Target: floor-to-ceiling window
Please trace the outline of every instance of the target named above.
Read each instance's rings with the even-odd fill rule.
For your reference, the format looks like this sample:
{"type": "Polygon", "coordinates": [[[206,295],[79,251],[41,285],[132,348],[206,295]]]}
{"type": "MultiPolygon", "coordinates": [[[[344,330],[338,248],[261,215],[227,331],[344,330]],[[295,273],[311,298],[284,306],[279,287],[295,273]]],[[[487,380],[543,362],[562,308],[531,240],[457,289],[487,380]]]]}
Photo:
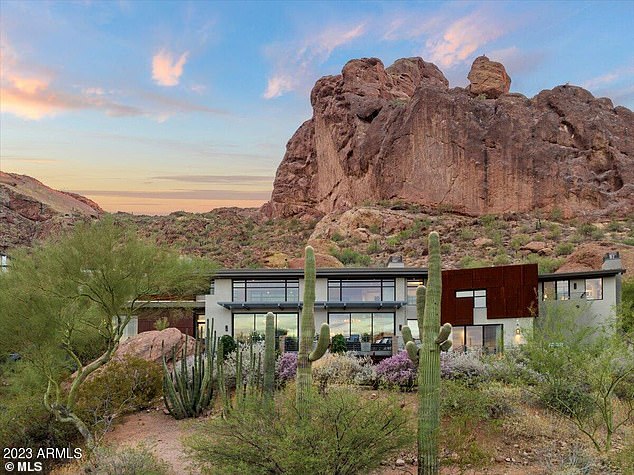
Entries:
{"type": "MultiPolygon", "coordinates": [[[[266,323],[266,313],[233,313],[233,336],[237,341],[246,342],[250,337],[254,337],[257,341],[264,338],[266,323]]],[[[298,335],[298,313],[276,313],[275,326],[276,339],[280,336],[284,335],[289,339],[297,339],[298,335]]]]}
{"type": "Polygon", "coordinates": [[[376,342],[381,339],[394,336],[395,327],[395,314],[391,312],[333,312],[328,315],[331,337],[341,333],[348,341],[358,342],[363,341],[376,342]]]}

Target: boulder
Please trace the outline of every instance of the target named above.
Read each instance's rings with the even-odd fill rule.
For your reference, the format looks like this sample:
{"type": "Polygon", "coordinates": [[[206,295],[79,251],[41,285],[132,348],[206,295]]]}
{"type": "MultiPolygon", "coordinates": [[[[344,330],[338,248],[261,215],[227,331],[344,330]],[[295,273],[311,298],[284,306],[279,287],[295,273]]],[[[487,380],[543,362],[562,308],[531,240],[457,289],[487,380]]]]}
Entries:
{"type": "Polygon", "coordinates": [[[171,364],[172,348],[176,348],[176,359],[179,359],[183,346],[187,343],[187,354],[191,355],[194,352],[195,342],[194,338],[186,335],[176,328],[168,328],[161,331],[155,330],[141,333],[131,337],[121,343],[115,352],[114,359],[120,359],[128,356],[132,356],[159,363],[162,363],[162,358],[164,354],[167,362],[171,364]]]}
{"type": "Polygon", "coordinates": [[[483,94],[486,98],[495,99],[509,92],[510,88],[511,80],[502,64],[498,62],[491,61],[485,56],[479,56],[473,63],[468,76],[470,82],[468,89],[473,95],[478,96],[483,94]]]}

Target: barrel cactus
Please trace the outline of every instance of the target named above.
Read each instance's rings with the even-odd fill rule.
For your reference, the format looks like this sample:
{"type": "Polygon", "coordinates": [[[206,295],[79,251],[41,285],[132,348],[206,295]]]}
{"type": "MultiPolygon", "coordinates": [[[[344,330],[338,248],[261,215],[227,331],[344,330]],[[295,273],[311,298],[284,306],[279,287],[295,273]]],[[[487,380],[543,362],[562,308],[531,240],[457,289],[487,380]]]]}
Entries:
{"type": "Polygon", "coordinates": [[[330,338],[330,330],[328,324],[322,324],[316,348],[312,350],[315,329],[314,314],[316,267],[314,252],[312,246],[306,246],[305,253],[304,286],[303,305],[300,326],[300,333],[298,357],[298,364],[296,378],[296,402],[299,414],[303,418],[307,416],[309,409],[309,401],[312,388],[312,362],[319,360],[325,353],[328,347],[330,338]]]}
{"type": "Polygon", "coordinates": [[[418,421],[418,475],[439,474],[438,444],[440,421],[440,351],[447,351],[451,346],[451,342],[448,338],[451,331],[451,325],[447,323],[441,327],[441,290],[442,284],[441,271],[439,234],[433,231],[429,236],[429,271],[427,288],[419,286],[416,293],[417,309],[417,317],[422,346],[418,348],[412,338],[411,331],[406,325],[402,329],[402,333],[408,355],[418,367],[418,398],[419,402],[418,421]]]}

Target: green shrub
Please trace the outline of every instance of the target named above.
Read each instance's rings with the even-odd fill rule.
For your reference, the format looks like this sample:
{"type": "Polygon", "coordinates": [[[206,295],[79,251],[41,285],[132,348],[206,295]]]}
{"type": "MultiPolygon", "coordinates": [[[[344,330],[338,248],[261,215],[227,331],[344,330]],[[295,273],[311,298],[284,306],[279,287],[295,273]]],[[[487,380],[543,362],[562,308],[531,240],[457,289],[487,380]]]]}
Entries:
{"type": "Polygon", "coordinates": [[[623,231],[623,223],[620,222],[615,220],[611,220],[609,224],[607,226],[607,230],[611,232],[619,232],[623,231]]]}
{"type": "Polygon", "coordinates": [[[170,323],[168,318],[164,316],[156,320],[153,325],[155,330],[161,331],[166,329],[169,328],[170,323]]]}
{"type": "Polygon", "coordinates": [[[585,416],[591,414],[594,410],[592,397],[588,394],[589,388],[582,385],[576,382],[561,380],[557,379],[543,384],[538,393],[540,403],[546,408],[553,410],[568,416],[585,416]]]}
{"type": "Polygon", "coordinates": [[[300,474],[336,474],[345,475],[369,473],[390,455],[400,450],[413,440],[406,415],[395,398],[371,400],[345,388],[332,389],[327,395],[312,394],[310,417],[299,420],[292,386],[278,396],[274,411],[266,410],[257,401],[247,400],[242,411],[234,411],[225,419],[219,418],[206,421],[197,426],[194,434],[185,441],[190,453],[199,464],[203,474],[273,474],[277,473],[300,474]]]}
{"type": "Polygon", "coordinates": [[[475,237],[475,233],[472,229],[465,227],[460,230],[460,239],[464,241],[469,241],[474,239],[475,237]]]}
{"type": "MultiPolygon", "coordinates": [[[[45,379],[33,366],[26,362],[20,361],[3,364],[2,379],[5,381],[0,381],[0,447],[7,448],[31,447],[35,453],[41,448],[75,446],[81,438],[79,433],[73,425],[57,421],[53,415],[44,407],[42,395],[46,387],[45,379]]],[[[50,467],[50,463],[45,463],[45,471],[50,467]]]]}
{"type": "Polygon", "coordinates": [[[459,267],[465,269],[483,267],[487,267],[490,265],[488,261],[484,259],[480,259],[467,255],[460,259],[459,263],[459,267]]]}
{"type": "Polygon", "coordinates": [[[158,398],[162,395],[162,384],[163,372],[160,364],[135,357],[127,357],[120,360],[114,360],[82,385],[78,400],[78,411],[80,415],[95,431],[105,432],[117,416],[147,408],[158,398]]]}
{"type": "Polygon", "coordinates": [[[343,249],[340,251],[335,248],[331,248],[330,251],[331,254],[346,266],[363,266],[367,267],[371,264],[371,260],[370,256],[362,254],[352,249],[348,248],[343,249]]]}
{"type": "Polygon", "coordinates": [[[561,226],[555,223],[551,223],[549,227],[549,229],[548,238],[552,240],[557,240],[561,237],[562,233],[562,231],[561,226]]]}
{"type": "Polygon", "coordinates": [[[574,249],[574,244],[568,242],[566,243],[562,243],[558,244],[555,248],[555,254],[558,256],[564,255],[568,255],[572,253],[574,249]]]}
{"type": "Polygon", "coordinates": [[[343,237],[340,233],[335,231],[332,235],[330,239],[334,242],[339,242],[343,241],[344,238],[343,237]]]}
{"type": "Polygon", "coordinates": [[[563,212],[560,207],[555,207],[551,210],[550,215],[550,219],[553,221],[561,221],[563,218],[563,212]]]}
{"type": "Polygon", "coordinates": [[[342,334],[337,334],[332,338],[331,347],[330,349],[332,353],[338,354],[347,352],[346,339],[342,334]]]}
{"type": "Polygon", "coordinates": [[[135,447],[129,447],[117,449],[101,447],[95,450],[91,456],[90,460],[84,468],[84,472],[99,475],[168,475],[170,472],[170,466],[165,462],[157,458],[147,446],[141,445],[135,447]]]}
{"type": "Polygon", "coordinates": [[[516,234],[511,240],[510,244],[511,248],[517,251],[519,249],[530,241],[530,236],[526,234],[516,234]]]}
{"type": "Polygon", "coordinates": [[[538,264],[538,271],[540,274],[545,273],[551,273],[558,269],[564,262],[566,258],[553,258],[545,256],[540,256],[535,254],[531,254],[524,260],[529,263],[534,263],[538,264]]]}
{"type": "Polygon", "coordinates": [[[219,339],[222,344],[223,354],[223,359],[227,358],[229,354],[233,353],[237,347],[236,343],[233,337],[229,335],[224,335],[219,339]]]}
{"type": "Polygon", "coordinates": [[[367,248],[367,252],[370,254],[375,254],[380,252],[381,251],[381,247],[377,239],[371,241],[367,248]]]}

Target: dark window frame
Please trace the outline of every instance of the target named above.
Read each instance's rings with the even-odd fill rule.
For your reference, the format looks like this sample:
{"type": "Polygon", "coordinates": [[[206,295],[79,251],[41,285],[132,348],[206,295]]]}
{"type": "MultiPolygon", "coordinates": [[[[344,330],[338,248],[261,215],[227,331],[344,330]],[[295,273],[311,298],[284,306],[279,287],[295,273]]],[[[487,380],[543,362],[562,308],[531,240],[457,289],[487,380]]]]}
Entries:
{"type": "Polygon", "coordinates": [[[604,299],[604,281],[603,277],[596,277],[594,278],[588,278],[584,279],[584,295],[586,300],[595,301],[604,299]],[[601,291],[601,297],[599,298],[588,298],[588,291],[587,282],[590,280],[596,280],[600,281],[601,291]]]}
{"type": "Polygon", "coordinates": [[[377,279],[328,279],[327,286],[327,293],[328,301],[348,302],[352,300],[343,300],[343,288],[362,288],[375,289],[380,288],[380,301],[386,301],[384,297],[384,289],[388,288],[392,288],[393,300],[388,301],[396,301],[396,280],[393,278],[381,278],[377,279]],[[331,289],[338,290],[339,295],[338,299],[331,298],[331,289]],[[362,285],[368,283],[375,283],[379,285],[362,285]],[[349,285],[344,285],[345,282],[349,285]],[[354,285],[355,283],[360,285],[354,285]]]}
{"type": "MultiPolygon", "coordinates": [[[[266,313],[260,312],[237,311],[231,313],[231,336],[236,340],[235,329],[235,315],[251,315],[253,320],[253,328],[251,334],[255,333],[256,329],[256,315],[266,315],[266,313]]],[[[274,325],[276,335],[277,335],[278,325],[278,315],[296,315],[297,328],[298,338],[299,338],[300,312],[273,312],[275,316],[275,320],[274,325]]]]}
{"type": "Polygon", "coordinates": [[[332,314],[342,315],[343,314],[349,315],[348,332],[349,335],[352,335],[352,315],[359,314],[371,314],[371,337],[373,340],[375,336],[374,331],[374,315],[392,315],[393,321],[392,336],[396,335],[396,312],[340,312],[334,311],[332,312],[328,312],[327,319],[328,324],[330,325],[331,315],[332,314]]]}
{"type": "Polygon", "coordinates": [[[232,302],[256,302],[253,300],[247,300],[249,288],[254,289],[284,289],[284,298],[283,302],[299,302],[299,279],[232,279],[232,302]],[[297,289],[297,298],[289,301],[289,289],[297,289]],[[259,286],[256,284],[262,284],[265,283],[279,283],[284,285],[276,286],[259,286]],[[241,290],[243,300],[236,300],[236,292],[241,290]]]}
{"type": "MultiPolygon", "coordinates": [[[[500,328],[500,330],[502,337],[502,347],[497,349],[497,340],[496,343],[496,353],[503,351],[504,325],[505,324],[476,324],[474,325],[460,325],[452,326],[452,330],[458,328],[462,329],[463,333],[463,338],[462,347],[464,352],[468,351],[473,348],[468,348],[466,344],[467,332],[467,328],[479,327],[481,330],[481,334],[482,344],[479,348],[481,349],[484,348],[485,338],[485,332],[484,328],[487,327],[491,328],[496,327],[500,328]]],[[[452,342],[455,335],[452,334],[452,342]]]]}
{"type": "Polygon", "coordinates": [[[571,279],[562,279],[560,280],[552,280],[541,282],[541,300],[546,301],[551,300],[545,298],[546,294],[545,289],[545,284],[550,283],[554,284],[554,297],[551,301],[567,300],[571,300],[571,294],[572,296],[571,287],[571,279]],[[558,292],[558,282],[567,282],[567,298],[563,299],[559,298],[560,294],[558,292]]]}

